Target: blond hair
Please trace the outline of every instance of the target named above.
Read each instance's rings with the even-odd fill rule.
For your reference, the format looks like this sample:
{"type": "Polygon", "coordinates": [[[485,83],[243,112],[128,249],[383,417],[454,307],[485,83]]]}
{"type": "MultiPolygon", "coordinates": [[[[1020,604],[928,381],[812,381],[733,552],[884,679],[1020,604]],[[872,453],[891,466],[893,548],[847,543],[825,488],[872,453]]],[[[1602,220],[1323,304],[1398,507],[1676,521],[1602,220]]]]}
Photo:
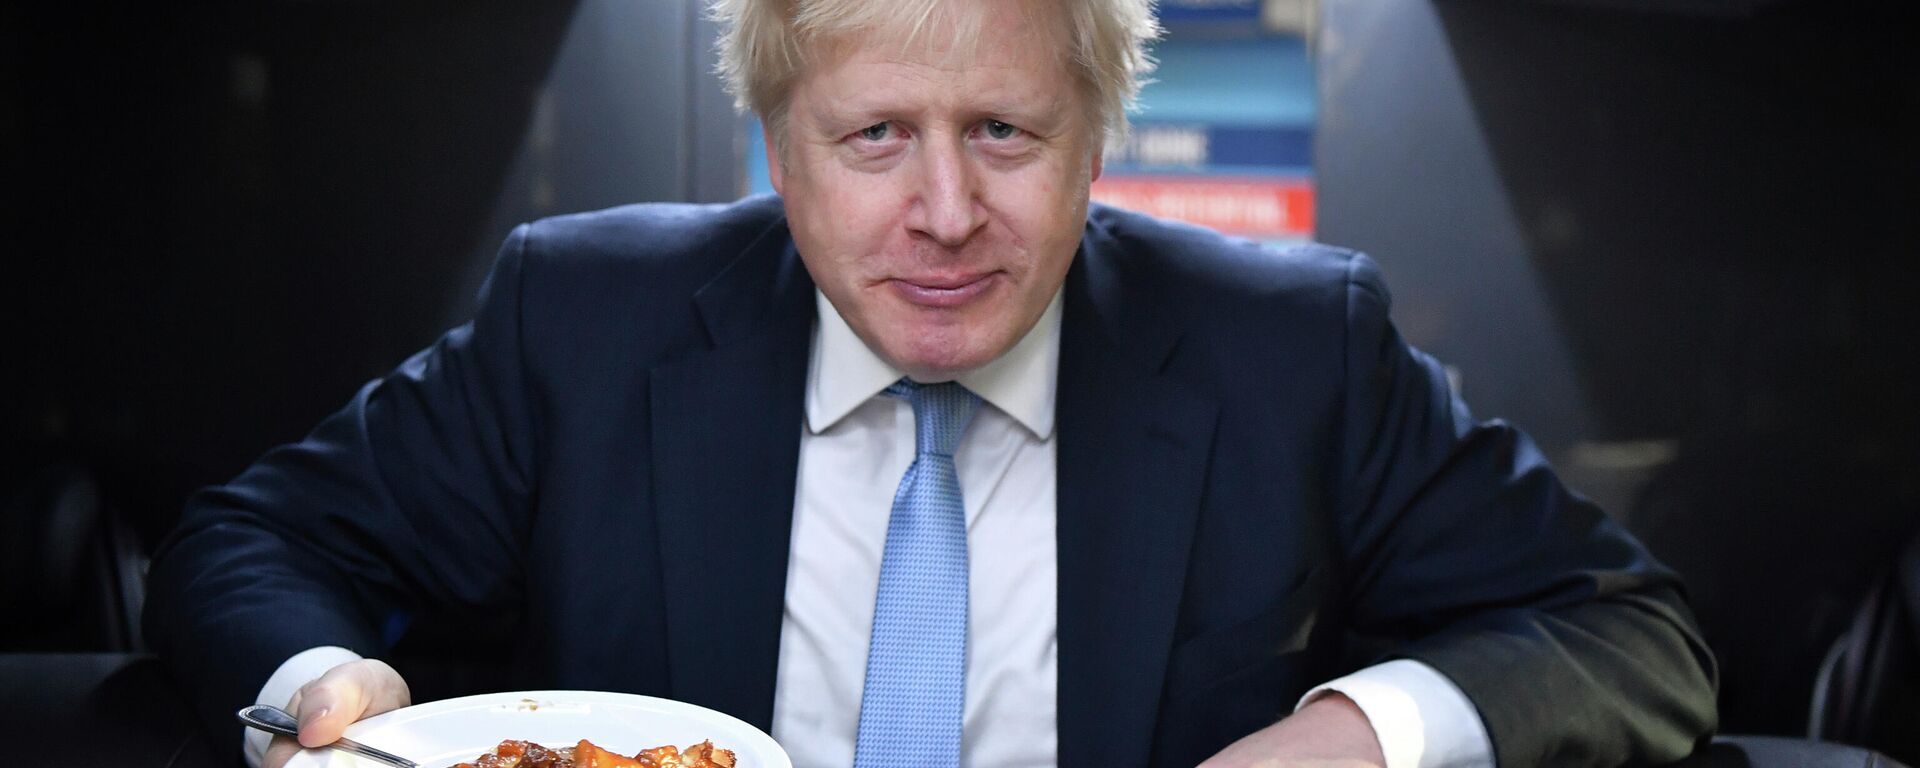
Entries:
{"type": "MultiPolygon", "coordinates": [[[[925,40],[929,48],[944,47],[948,51],[970,50],[978,40],[980,13],[956,13],[956,3],[980,3],[986,0],[711,0],[710,14],[720,26],[717,69],[740,110],[757,113],[778,145],[784,140],[787,104],[793,85],[820,46],[844,41],[855,33],[885,32],[895,36],[903,47],[912,44],[927,28],[951,26],[951,37],[925,40]]],[[[1145,48],[1161,33],[1149,0],[1032,0],[1044,4],[1059,3],[1068,50],[1061,53],[1086,94],[1093,124],[1101,126],[1108,142],[1124,136],[1127,129],[1126,113],[1155,64],[1145,48]]]]}

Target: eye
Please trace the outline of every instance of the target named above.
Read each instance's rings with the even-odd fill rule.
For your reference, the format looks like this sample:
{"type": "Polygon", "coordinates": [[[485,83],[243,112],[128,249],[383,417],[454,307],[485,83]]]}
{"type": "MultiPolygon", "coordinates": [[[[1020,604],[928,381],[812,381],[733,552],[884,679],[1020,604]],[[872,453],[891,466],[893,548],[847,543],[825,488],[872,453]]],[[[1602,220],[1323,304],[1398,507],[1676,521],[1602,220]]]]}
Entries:
{"type": "Polygon", "coordinates": [[[890,123],[882,122],[867,127],[858,132],[858,136],[866,141],[873,142],[877,142],[885,140],[892,133],[890,123]]]}
{"type": "Polygon", "coordinates": [[[984,125],[986,135],[995,140],[1004,140],[1012,138],[1018,134],[1020,129],[1010,124],[997,120],[987,120],[984,125]]]}

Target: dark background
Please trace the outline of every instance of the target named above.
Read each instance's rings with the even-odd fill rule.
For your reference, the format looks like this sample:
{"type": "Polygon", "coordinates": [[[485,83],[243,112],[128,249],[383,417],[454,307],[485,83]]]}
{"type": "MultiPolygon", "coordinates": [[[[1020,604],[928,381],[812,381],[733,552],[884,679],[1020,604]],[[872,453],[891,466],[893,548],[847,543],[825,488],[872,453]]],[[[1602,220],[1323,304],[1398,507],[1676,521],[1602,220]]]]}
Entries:
{"type": "MultiPolygon", "coordinates": [[[[1475,410],[1528,427],[1566,473],[1688,576],[1703,624],[1723,661],[1723,720],[1732,732],[1802,732],[1815,664],[1916,526],[1920,414],[1906,370],[1915,328],[1920,171],[1920,74],[1914,26],[1876,2],[1326,0],[1318,36],[1321,100],[1316,152],[1320,239],[1371,251],[1386,269],[1406,336],[1453,365],[1475,410]]],[[[495,245],[514,223],[540,215],[646,200],[730,200],[741,187],[737,125],[709,70],[711,28],[688,1],[313,2],[73,5],[33,2],[0,7],[9,234],[0,331],[0,610],[9,618],[0,651],[137,649],[138,631],[110,608],[138,595],[137,558],[164,534],[191,489],[228,478],[269,446],[296,438],[361,385],[463,318],[495,245]],[[132,579],[99,565],[117,558],[136,565],[132,579]]]]}
{"type": "Polygon", "coordinates": [[[1439,3],[1330,2],[1322,29],[1322,107],[1317,158],[1322,238],[1376,253],[1397,295],[1395,316],[1409,339],[1460,369],[1463,393],[1482,415],[1506,416],[1535,434],[1575,486],[1590,492],[1687,577],[1701,621],[1723,663],[1722,714],[1726,731],[1804,733],[1815,667],[1865,590],[1912,535],[1920,503],[1915,387],[1909,375],[1920,285],[1920,59],[1915,24],[1893,16],[1893,5],[1861,2],[1524,3],[1459,0],[1439,3]]]}

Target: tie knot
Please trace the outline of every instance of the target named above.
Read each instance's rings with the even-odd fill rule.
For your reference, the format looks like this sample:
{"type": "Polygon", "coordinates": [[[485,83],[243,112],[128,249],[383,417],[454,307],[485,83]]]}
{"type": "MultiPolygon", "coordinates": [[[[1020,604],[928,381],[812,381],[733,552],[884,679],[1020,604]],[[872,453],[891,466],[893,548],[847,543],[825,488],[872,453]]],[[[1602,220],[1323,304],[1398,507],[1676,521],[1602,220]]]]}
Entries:
{"type": "Polygon", "coordinates": [[[887,388],[889,393],[907,398],[913,409],[916,425],[916,454],[932,454],[951,457],[965,429],[982,402],[981,398],[957,383],[920,384],[904,378],[887,388]]]}

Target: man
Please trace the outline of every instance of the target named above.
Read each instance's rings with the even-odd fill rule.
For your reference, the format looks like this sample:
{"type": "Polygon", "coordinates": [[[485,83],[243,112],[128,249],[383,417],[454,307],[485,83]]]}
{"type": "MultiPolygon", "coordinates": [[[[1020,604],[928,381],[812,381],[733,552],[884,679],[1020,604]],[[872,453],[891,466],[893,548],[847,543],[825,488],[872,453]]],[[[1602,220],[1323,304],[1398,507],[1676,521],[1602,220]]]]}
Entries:
{"type": "MultiPolygon", "coordinates": [[[[515,230],[472,321],[368,388],[302,443],[276,450],[229,485],[199,495],[153,570],[151,633],[216,721],[257,698],[297,709],[306,745],[329,742],[351,721],[410,703],[404,680],[378,660],[381,623],[396,611],[438,604],[515,609],[524,623],[521,665],[544,685],[644,692],[711,706],[770,729],[802,766],[969,765],[1606,765],[1680,758],[1713,724],[1711,663],[1669,576],[1625,533],[1561,486],[1531,444],[1508,426],[1473,423],[1432,360],[1406,347],[1387,321],[1387,294],[1364,256],[1318,246],[1282,253],[1087,203],[1104,136],[1120,128],[1156,27],[1138,0],[731,1],[721,5],[729,85],[766,122],[775,198],[721,207],[637,207],[541,222],[515,230]]],[[[270,767],[292,754],[289,740],[263,755],[270,767]]]]}

